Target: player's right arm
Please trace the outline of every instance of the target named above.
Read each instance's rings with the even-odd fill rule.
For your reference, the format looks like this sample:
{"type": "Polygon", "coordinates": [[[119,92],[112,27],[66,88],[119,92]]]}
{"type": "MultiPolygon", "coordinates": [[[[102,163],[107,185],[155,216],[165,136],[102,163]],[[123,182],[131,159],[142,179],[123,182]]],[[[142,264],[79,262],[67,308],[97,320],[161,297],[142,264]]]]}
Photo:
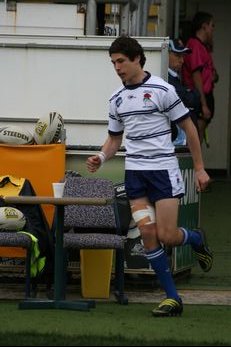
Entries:
{"type": "Polygon", "coordinates": [[[101,152],[93,156],[88,157],[87,162],[86,160],[87,170],[90,172],[96,172],[103,163],[103,162],[112,158],[118,150],[120,148],[122,141],[122,135],[113,136],[109,134],[107,139],[101,149],[101,152]]]}

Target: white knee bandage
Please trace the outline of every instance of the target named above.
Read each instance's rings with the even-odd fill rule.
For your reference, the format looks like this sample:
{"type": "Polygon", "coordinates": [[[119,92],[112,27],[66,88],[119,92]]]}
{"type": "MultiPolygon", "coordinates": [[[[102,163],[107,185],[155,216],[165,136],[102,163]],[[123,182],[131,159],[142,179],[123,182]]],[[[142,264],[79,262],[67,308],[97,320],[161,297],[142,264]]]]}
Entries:
{"type": "Polygon", "coordinates": [[[133,205],[131,208],[132,212],[132,216],[137,225],[139,226],[147,224],[155,223],[155,211],[153,207],[148,205],[145,206],[145,208],[139,210],[133,211],[133,205]]]}

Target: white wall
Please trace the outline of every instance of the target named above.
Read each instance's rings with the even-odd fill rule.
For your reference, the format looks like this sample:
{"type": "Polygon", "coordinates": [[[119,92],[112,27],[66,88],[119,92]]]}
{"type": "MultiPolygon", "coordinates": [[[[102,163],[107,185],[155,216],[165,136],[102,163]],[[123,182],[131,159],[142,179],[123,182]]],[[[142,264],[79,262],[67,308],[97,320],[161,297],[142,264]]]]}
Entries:
{"type": "MultiPolygon", "coordinates": [[[[83,36],[84,28],[84,13],[78,13],[78,5],[66,4],[16,2],[16,7],[12,11],[8,11],[5,2],[0,2],[0,74],[1,78],[0,89],[1,100],[0,107],[0,127],[16,120],[19,125],[24,126],[29,130],[33,129],[35,121],[43,115],[51,111],[58,111],[64,118],[67,134],[66,144],[83,145],[102,145],[102,134],[106,135],[106,123],[108,116],[108,100],[114,89],[120,86],[121,82],[114,71],[108,55],[108,49],[114,37],[83,36]]],[[[167,77],[167,40],[163,38],[148,38],[142,37],[140,41],[144,47],[147,59],[146,69],[163,77],[167,77]]]]}
{"type": "Polygon", "coordinates": [[[48,3],[24,3],[16,2],[16,11],[7,11],[6,7],[6,3],[0,2],[0,33],[25,34],[31,34],[62,35],[83,35],[84,23],[84,13],[77,13],[77,5],[48,3]]]}
{"type": "MultiPolygon", "coordinates": [[[[0,74],[1,78],[0,91],[1,98],[0,109],[0,126],[6,118],[6,122],[23,119],[37,119],[51,111],[58,111],[64,118],[67,131],[67,144],[82,145],[102,145],[102,134],[106,135],[105,125],[99,126],[99,122],[106,123],[108,116],[108,101],[113,91],[120,86],[121,82],[114,70],[108,54],[108,49],[114,38],[106,36],[78,37],[38,37],[34,36],[26,37],[18,35],[8,36],[0,34],[0,61],[5,63],[0,65],[0,74]],[[91,126],[88,121],[92,121],[91,126]]],[[[156,38],[144,37],[138,39],[144,48],[147,60],[145,68],[149,71],[163,77],[163,72],[167,73],[167,61],[168,47],[166,38],[156,38]]]]}

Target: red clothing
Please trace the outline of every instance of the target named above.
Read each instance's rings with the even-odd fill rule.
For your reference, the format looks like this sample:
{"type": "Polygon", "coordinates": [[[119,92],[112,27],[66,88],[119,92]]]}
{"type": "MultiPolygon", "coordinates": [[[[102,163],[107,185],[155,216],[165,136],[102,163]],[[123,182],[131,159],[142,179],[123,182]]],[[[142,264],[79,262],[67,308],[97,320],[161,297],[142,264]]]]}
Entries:
{"type": "Polygon", "coordinates": [[[203,93],[207,94],[211,93],[213,89],[213,82],[214,68],[212,56],[207,46],[202,43],[198,38],[190,38],[188,41],[186,46],[192,49],[192,53],[185,55],[183,68],[182,69],[182,75],[184,83],[191,89],[195,88],[192,77],[192,73],[198,70],[202,71],[201,72],[203,88],[203,93]]]}

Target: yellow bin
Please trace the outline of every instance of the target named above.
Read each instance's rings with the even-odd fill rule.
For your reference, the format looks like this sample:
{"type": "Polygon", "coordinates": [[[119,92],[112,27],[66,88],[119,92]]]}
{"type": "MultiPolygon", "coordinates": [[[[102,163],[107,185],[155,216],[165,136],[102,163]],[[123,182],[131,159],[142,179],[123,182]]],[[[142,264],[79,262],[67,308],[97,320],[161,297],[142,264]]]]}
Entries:
{"type": "Polygon", "coordinates": [[[80,251],[80,258],[81,280],[81,290],[83,298],[109,298],[110,294],[110,285],[112,268],[113,256],[113,250],[101,250],[85,249],[80,251]]]}

